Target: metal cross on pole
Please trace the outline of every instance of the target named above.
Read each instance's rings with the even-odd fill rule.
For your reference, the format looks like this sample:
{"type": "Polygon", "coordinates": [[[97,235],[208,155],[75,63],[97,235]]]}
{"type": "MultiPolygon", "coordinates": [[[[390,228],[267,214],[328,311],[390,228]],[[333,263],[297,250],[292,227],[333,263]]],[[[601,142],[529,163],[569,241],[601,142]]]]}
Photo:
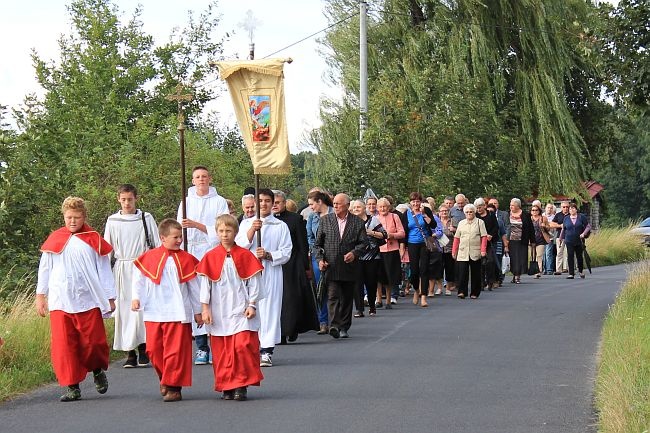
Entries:
{"type": "MultiPolygon", "coordinates": [[[[186,189],[185,162],[184,135],[185,127],[185,115],[183,109],[182,103],[191,101],[193,99],[193,95],[188,93],[183,94],[184,86],[179,83],[176,87],[175,93],[166,97],[167,100],[172,101],[176,101],[178,106],[178,124],[177,129],[179,133],[181,176],[182,199],[181,204],[182,219],[185,220],[187,218],[186,189]]],[[[187,237],[187,228],[183,228],[183,239],[185,252],[188,250],[187,237]]]]}
{"type": "Polygon", "coordinates": [[[254,31],[256,27],[260,24],[260,21],[255,18],[252,10],[248,10],[246,13],[246,19],[238,25],[248,32],[249,40],[249,54],[248,59],[253,60],[255,56],[254,31]]]}

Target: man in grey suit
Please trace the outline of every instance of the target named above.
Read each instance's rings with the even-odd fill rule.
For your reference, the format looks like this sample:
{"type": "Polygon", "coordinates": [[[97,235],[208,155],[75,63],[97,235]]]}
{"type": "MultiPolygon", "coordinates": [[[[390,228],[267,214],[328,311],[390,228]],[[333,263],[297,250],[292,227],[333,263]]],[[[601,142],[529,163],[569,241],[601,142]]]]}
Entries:
{"type": "Polygon", "coordinates": [[[358,270],[358,258],[365,249],[367,240],[365,226],[362,220],[349,212],[350,197],[346,194],[342,193],[336,195],[333,202],[334,212],[321,218],[315,241],[316,255],[322,274],[321,278],[326,278],[330,324],[329,333],[334,338],[348,338],[348,331],[351,325],[353,302],[353,298],[358,270]]]}

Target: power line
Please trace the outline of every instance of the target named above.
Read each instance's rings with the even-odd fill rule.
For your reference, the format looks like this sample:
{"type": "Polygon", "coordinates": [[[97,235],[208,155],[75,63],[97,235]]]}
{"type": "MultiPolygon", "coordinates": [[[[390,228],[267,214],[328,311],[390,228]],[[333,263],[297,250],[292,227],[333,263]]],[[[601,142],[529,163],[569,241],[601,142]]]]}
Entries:
{"type": "Polygon", "coordinates": [[[287,49],[296,45],[321,33],[326,31],[333,27],[334,27],[350,19],[359,14],[358,10],[357,12],[353,13],[342,19],[332,24],[327,27],[322,29],[291,44],[278,50],[267,55],[261,58],[267,58],[287,49]]]}
{"type": "MultiPolygon", "coordinates": [[[[265,59],[294,46],[305,41],[338,25],[358,15],[359,15],[359,11],[352,13],[338,21],[301,39],[269,54],[261,58],[265,59]]],[[[218,81],[218,77],[214,79],[206,82],[195,87],[196,89],[204,87],[214,82],[218,81]]]]}

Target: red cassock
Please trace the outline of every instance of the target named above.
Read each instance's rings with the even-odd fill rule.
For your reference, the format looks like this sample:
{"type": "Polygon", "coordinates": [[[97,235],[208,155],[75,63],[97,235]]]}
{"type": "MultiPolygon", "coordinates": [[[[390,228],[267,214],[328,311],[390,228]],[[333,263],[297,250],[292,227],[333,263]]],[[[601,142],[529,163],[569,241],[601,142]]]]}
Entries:
{"type": "Polygon", "coordinates": [[[53,369],[60,385],[65,386],[78,384],[84,380],[88,372],[98,369],[107,370],[109,361],[109,349],[101,313],[99,308],[95,308],[88,311],[77,313],[69,313],[59,310],[50,311],[51,339],[51,357],[53,369]]]}
{"type": "MultiPolygon", "coordinates": [[[[192,334],[191,323],[171,322],[159,322],[145,321],[146,337],[146,350],[153,367],[157,374],[161,384],[175,387],[192,386],[192,334]]],[[[161,246],[146,252],[134,261],[134,266],[156,285],[161,283],[163,271],[168,258],[172,258],[176,266],[179,282],[184,283],[196,277],[195,267],[198,261],[194,256],[182,250],[170,250],[161,246]]]]}
{"type": "MultiPolygon", "coordinates": [[[[260,367],[259,337],[256,331],[245,330],[229,336],[211,336],[211,344],[213,351],[213,366],[216,391],[224,391],[246,386],[259,386],[264,377],[260,367]]],[[[225,258],[232,257],[238,276],[243,280],[249,279],[264,269],[258,259],[248,250],[234,244],[228,252],[220,245],[206,253],[197,267],[197,273],[204,275],[211,281],[220,281],[225,258]]]]}
{"type": "MultiPolygon", "coordinates": [[[[57,380],[61,386],[76,385],[84,380],[88,372],[98,369],[107,370],[109,361],[109,349],[101,313],[99,308],[94,308],[90,310],[78,313],[70,313],[60,310],[50,311],[51,343],[51,361],[57,380]]],[[[74,233],[63,227],[51,233],[41,247],[42,252],[61,254],[67,245],[71,237],[75,236],[89,245],[98,255],[103,256],[112,252],[112,246],[104,240],[102,236],[88,225],[84,224],[80,230],[74,233]]]]}

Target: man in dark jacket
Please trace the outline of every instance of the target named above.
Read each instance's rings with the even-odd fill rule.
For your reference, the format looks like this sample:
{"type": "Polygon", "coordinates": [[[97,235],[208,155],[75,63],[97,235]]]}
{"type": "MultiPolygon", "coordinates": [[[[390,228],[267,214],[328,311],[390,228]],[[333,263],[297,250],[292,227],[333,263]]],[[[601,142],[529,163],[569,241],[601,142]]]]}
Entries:
{"type": "Polygon", "coordinates": [[[358,271],[358,258],[365,250],[367,239],[364,222],[349,212],[350,199],[347,194],[341,193],[336,195],[333,202],[334,212],[321,218],[315,241],[316,255],[322,274],[321,278],[326,278],[328,293],[328,302],[330,326],[329,333],[334,338],[348,338],[348,331],[351,324],[355,283],[358,271]]]}

